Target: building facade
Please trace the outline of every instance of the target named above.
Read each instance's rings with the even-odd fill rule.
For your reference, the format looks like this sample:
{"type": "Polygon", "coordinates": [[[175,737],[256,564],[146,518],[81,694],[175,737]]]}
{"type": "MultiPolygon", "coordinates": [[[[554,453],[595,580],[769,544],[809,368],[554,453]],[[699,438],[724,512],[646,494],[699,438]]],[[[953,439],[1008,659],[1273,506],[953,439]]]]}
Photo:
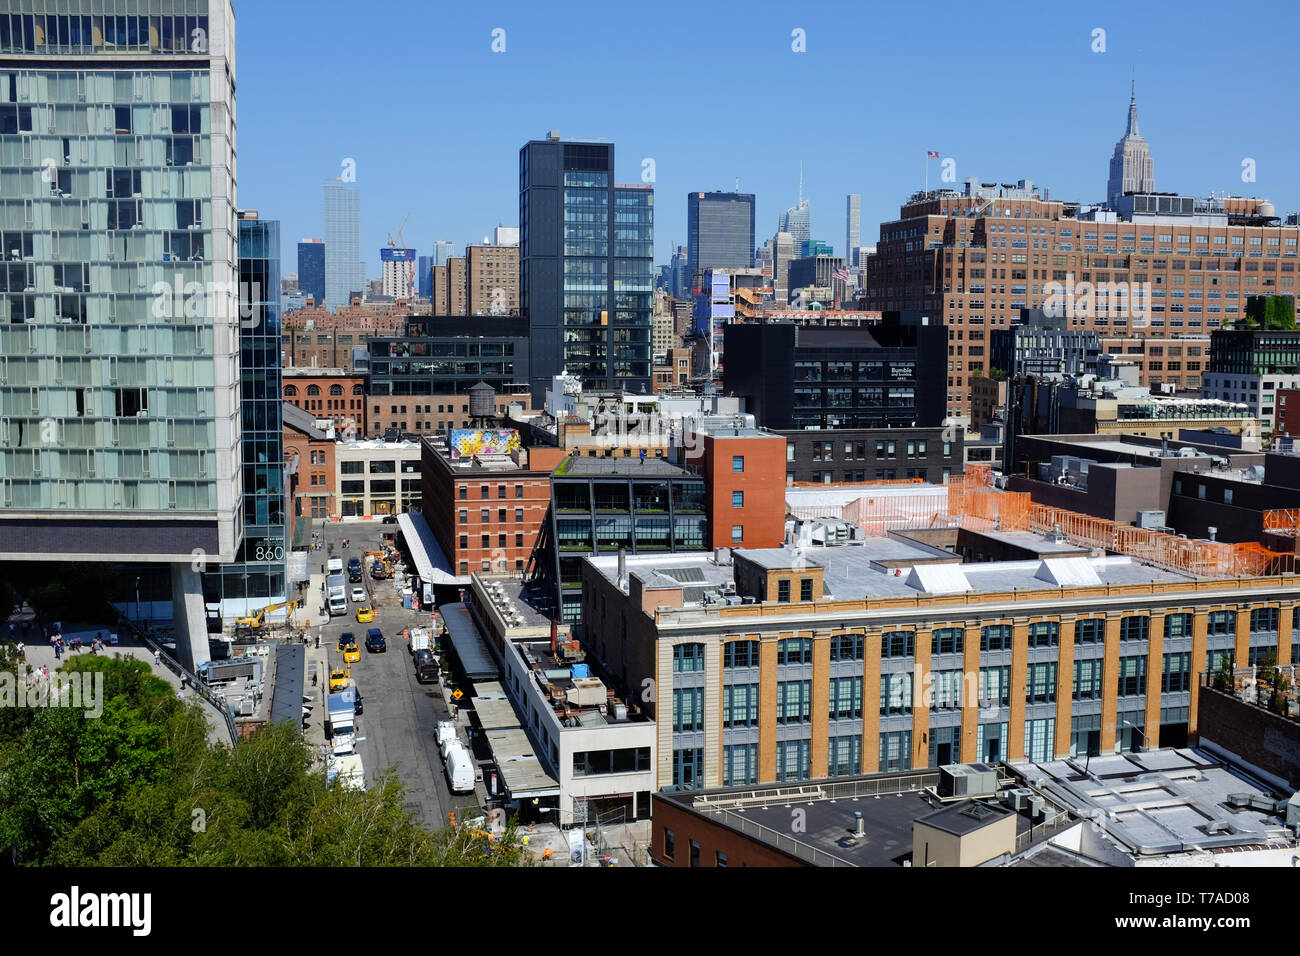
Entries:
{"type": "Polygon", "coordinates": [[[299,291],[313,299],[313,303],[317,308],[325,304],[325,248],[323,239],[305,238],[298,243],[297,251],[298,285],[299,291]]]}
{"type": "Polygon", "coordinates": [[[827,484],[918,479],[933,483],[946,483],[949,478],[964,473],[964,430],[958,429],[908,427],[884,429],[821,429],[778,432],[786,439],[785,479],[787,484],[802,483],[827,484]]]}
{"type": "Polygon", "coordinates": [[[554,375],[567,372],[590,384],[649,391],[651,384],[651,322],[653,283],[653,190],[648,186],[617,186],[614,182],[614,148],[612,144],[562,142],[555,136],[544,141],[531,141],[520,149],[521,309],[529,324],[534,399],[540,404],[554,375]]]}
{"type": "Polygon", "coordinates": [[[1300,332],[1283,330],[1218,329],[1211,333],[1209,370],[1204,374],[1202,392],[1207,397],[1247,404],[1253,416],[1261,420],[1264,432],[1272,432],[1278,425],[1277,391],[1300,387],[1300,332]]]}
{"type": "Polygon", "coordinates": [[[373,439],[338,442],[335,449],[337,499],[339,506],[338,517],[367,517],[393,515],[405,512],[421,502],[421,452],[419,443],[407,441],[389,442],[373,439]]]}
{"type": "Polygon", "coordinates": [[[397,300],[413,300],[417,294],[417,261],[415,250],[385,247],[380,249],[382,294],[397,300]]]}
{"type": "Polygon", "coordinates": [[[693,284],[702,271],[710,269],[748,269],[752,264],[755,230],[755,198],[753,194],[714,192],[690,192],[688,196],[688,255],[687,272],[693,284]]]}
{"type": "MultiPolygon", "coordinates": [[[[198,8],[168,0],[150,17],[100,18],[100,5],[78,0],[38,18],[48,29],[32,30],[32,13],[0,13],[0,81],[8,90],[0,175],[16,184],[0,201],[0,222],[7,260],[0,316],[0,556],[10,560],[166,561],[186,575],[196,552],[216,563],[235,559],[245,524],[238,366],[241,347],[236,185],[234,14],[230,2],[212,0],[198,8]],[[195,29],[207,40],[196,49],[189,37],[195,29]]],[[[265,293],[279,302],[278,267],[275,287],[265,293]]]]}
{"type": "Polygon", "coordinates": [[[354,295],[361,295],[365,282],[364,268],[361,262],[360,239],[360,192],[356,186],[349,187],[336,178],[324,182],[325,260],[325,279],[326,295],[324,303],[331,311],[349,306],[354,295]]]}
{"type": "Polygon", "coordinates": [[[1142,193],[1149,194],[1155,192],[1154,168],[1148,144],[1139,132],[1135,92],[1135,87],[1131,93],[1125,133],[1117,143],[1110,161],[1107,188],[1107,202],[1114,203],[1127,194],[1142,193]]]}
{"type": "Polygon", "coordinates": [[[282,397],[285,402],[309,413],[314,420],[329,419],[333,424],[339,436],[363,437],[367,434],[365,376],[340,369],[307,367],[286,369],[281,373],[282,397]]]}

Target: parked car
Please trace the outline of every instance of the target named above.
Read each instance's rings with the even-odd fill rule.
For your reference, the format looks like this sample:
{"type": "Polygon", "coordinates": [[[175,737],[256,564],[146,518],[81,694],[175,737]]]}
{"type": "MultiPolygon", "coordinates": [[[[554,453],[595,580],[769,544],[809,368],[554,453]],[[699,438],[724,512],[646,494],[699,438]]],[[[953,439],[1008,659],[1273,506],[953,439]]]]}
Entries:
{"type": "Polygon", "coordinates": [[[365,645],[368,652],[375,653],[379,653],[386,652],[386,642],[380,630],[376,628],[372,628],[368,630],[365,645]]]}
{"type": "Polygon", "coordinates": [[[349,583],[358,584],[362,582],[363,576],[360,568],[354,568],[349,570],[349,583]]]}
{"type": "Polygon", "coordinates": [[[357,607],[356,614],[356,621],[359,623],[369,623],[374,621],[374,611],[369,605],[357,607]]]}
{"type": "Polygon", "coordinates": [[[421,683],[427,683],[437,679],[439,672],[438,664],[431,651],[427,650],[419,650],[413,656],[413,660],[417,681],[421,683]]]}
{"type": "Polygon", "coordinates": [[[353,587],[350,594],[350,599],[355,603],[361,604],[367,600],[367,596],[363,587],[357,586],[359,587],[353,587]]]}

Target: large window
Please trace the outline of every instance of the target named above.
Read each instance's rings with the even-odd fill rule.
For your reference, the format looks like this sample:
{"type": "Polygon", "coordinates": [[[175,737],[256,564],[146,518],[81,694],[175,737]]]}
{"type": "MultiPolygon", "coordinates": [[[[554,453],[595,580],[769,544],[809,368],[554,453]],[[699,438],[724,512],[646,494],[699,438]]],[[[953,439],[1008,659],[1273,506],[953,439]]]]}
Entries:
{"type": "Polygon", "coordinates": [[[956,710],[962,707],[963,670],[958,669],[932,672],[931,705],[934,710],[956,710]]]}
{"type": "Polygon", "coordinates": [[[723,686],[723,728],[757,726],[759,684],[731,684],[723,686]]]}
{"type": "Polygon", "coordinates": [[[1105,636],[1105,620],[1093,618],[1076,621],[1075,628],[1075,644],[1104,644],[1105,636]]]}
{"type": "Polygon", "coordinates": [[[811,721],[811,681],[779,681],[777,685],[777,724],[805,723],[811,721]]]}
{"type": "Polygon", "coordinates": [[[1166,639],[1191,637],[1193,632],[1193,615],[1186,613],[1168,614],[1165,619],[1164,630],[1164,635],[1166,639]]]}
{"type": "Polygon", "coordinates": [[[889,772],[911,769],[912,763],[911,757],[912,741],[911,731],[884,733],[879,734],[879,772],[889,772]]]}
{"type": "Polygon", "coordinates": [[[849,677],[831,678],[829,684],[829,719],[858,719],[862,718],[863,692],[863,677],[849,677]]]}
{"type": "Polygon", "coordinates": [[[681,644],[673,646],[673,672],[691,672],[704,670],[704,645],[700,642],[690,644],[681,644]]]}
{"type": "Polygon", "coordinates": [[[1223,610],[1210,612],[1208,616],[1207,629],[1209,636],[1234,636],[1236,628],[1236,612],[1223,610]]]}
{"type": "Polygon", "coordinates": [[[673,693],[673,732],[686,732],[704,730],[703,708],[704,704],[704,688],[674,688],[673,693]]]}
{"type": "Polygon", "coordinates": [[[1129,656],[1119,658],[1119,696],[1143,696],[1146,691],[1147,656],[1129,656]]]}
{"type": "Polygon", "coordinates": [[[777,741],[777,765],[776,776],[778,781],[797,780],[807,779],[810,775],[811,741],[807,739],[777,741]]]}
{"type": "Polygon", "coordinates": [[[813,640],[809,638],[796,638],[778,641],[778,656],[777,661],[778,665],[793,664],[812,664],[813,640]]]}
{"type": "Polygon", "coordinates": [[[915,633],[910,631],[885,632],[882,636],[882,658],[897,658],[914,656],[915,633]]]}
{"type": "Polygon", "coordinates": [[[729,786],[751,784],[757,783],[758,775],[758,743],[724,745],[722,749],[722,785],[729,786]]]}
{"type": "Polygon", "coordinates": [[[1012,648],[1012,626],[1003,624],[986,626],[981,628],[981,651],[1009,650],[1012,648]]]}
{"type": "Polygon", "coordinates": [[[1050,703],[1055,702],[1057,694],[1057,674],[1058,666],[1056,662],[1030,663],[1027,668],[1026,693],[1026,703],[1050,703]]]}
{"type": "Polygon", "coordinates": [[[854,736],[828,737],[828,776],[848,776],[860,773],[862,748],[862,736],[854,736]]]}
{"type": "Polygon", "coordinates": [[[932,631],[931,654],[959,654],[963,652],[964,644],[964,630],[960,628],[945,628],[932,631]]]}
{"type": "Polygon", "coordinates": [[[1074,672],[1072,690],[1072,696],[1074,700],[1098,700],[1102,698],[1102,684],[1103,662],[1100,658],[1091,660],[1075,660],[1074,665],[1074,672]]]}
{"type": "Polygon", "coordinates": [[[1146,640],[1149,638],[1149,629],[1150,619],[1147,615],[1131,616],[1122,618],[1120,624],[1120,641],[1146,640]]]}
{"type": "Polygon", "coordinates": [[[1256,608],[1250,612],[1250,631],[1254,633],[1259,632],[1274,632],[1278,631],[1279,612],[1278,608],[1256,608]]]}
{"type": "Polygon", "coordinates": [[[880,693],[880,716],[888,716],[904,715],[912,713],[912,676],[906,673],[881,674],[880,693]]]}
{"type": "Polygon", "coordinates": [[[1010,665],[981,668],[979,672],[979,697],[981,707],[1002,707],[1009,706],[1010,696],[1010,665]]]}
{"type": "Polygon", "coordinates": [[[673,750],[673,785],[685,789],[692,789],[703,785],[703,777],[704,761],[702,748],[686,748],[673,750]]]}
{"type": "Polygon", "coordinates": [[[1059,624],[1055,622],[1040,622],[1029,625],[1029,636],[1028,647],[1033,648],[1054,647],[1059,645],[1059,624]]]}
{"type": "Polygon", "coordinates": [[[863,660],[865,643],[863,635],[857,634],[842,634],[840,635],[832,635],[830,639],[830,661],[836,661],[863,660]]]}
{"type": "Polygon", "coordinates": [[[641,747],[595,751],[573,752],[573,776],[581,776],[624,773],[647,771],[651,769],[650,747],[641,747]]]}
{"type": "Polygon", "coordinates": [[[1163,668],[1161,688],[1164,693],[1189,691],[1191,687],[1191,656],[1190,652],[1163,654],[1163,668]]]}
{"type": "Polygon", "coordinates": [[[760,642],[743,640],[730,642],[723,645],[723,668],[742,667],[757,667],[760,663],[759,654],[760,642]]]}

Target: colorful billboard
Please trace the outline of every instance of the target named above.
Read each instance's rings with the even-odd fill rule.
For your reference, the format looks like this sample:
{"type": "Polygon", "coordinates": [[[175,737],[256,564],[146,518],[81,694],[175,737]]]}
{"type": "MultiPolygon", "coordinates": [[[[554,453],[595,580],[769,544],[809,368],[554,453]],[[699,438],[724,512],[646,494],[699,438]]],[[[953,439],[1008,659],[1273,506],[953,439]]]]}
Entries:
{"type": "Polygon", "coordinates": [[[452,459],[468,458],[482,454],[509,454],[521,448],[518,430],[457,429],[450,432],[450,455],[452,459]]]}

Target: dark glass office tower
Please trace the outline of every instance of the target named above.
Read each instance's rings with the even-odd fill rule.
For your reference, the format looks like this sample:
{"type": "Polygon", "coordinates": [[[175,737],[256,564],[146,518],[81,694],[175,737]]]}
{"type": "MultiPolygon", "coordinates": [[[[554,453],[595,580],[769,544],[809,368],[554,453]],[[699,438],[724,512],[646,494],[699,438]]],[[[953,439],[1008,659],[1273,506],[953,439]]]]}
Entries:
{"type": "Polygon", "coordinates": [[[653,189],[648,186],[616,186],[613,181],[614,145],[606,143],[566,143],[553,136],[545,141],[530,141],[520,151],[521,308],[528,320],[531,346],[531,387],[536,400],[541,402],[553,375],[563,372],[578,376],[586,385],[648,391],[651,386],[651,320],[653,289],[653,189]]]}
{"type": "Polygon", "coordinates": [[[280,221],[250,218],[256,213],[242,213],[238,222],[240,394],[242,470],[242,541],[231,564],[210,567],[205,577],[205,593],[209,602],[220,600],[224,617],[247,614],[269,603],[284,600],[286,593],[286,519],[282,427],[280,273],[280,221]]]}
{"type": "Polygon", "coordinates": [[[318,239],[307,239],[299,242],[297,249],[299,285],[299,289],[304,295],[313,297],[317,308],[324,306],[325,294],[325,243],[318,239]]]}
{"type": "Polygon", "coordinates": [[[700,270],[717,269],[748,268],[752,267],[755,244],[755,196],[751,194],[716,192],[693,192],[688,194],[688,281],[694,285],[700,270]]]}

